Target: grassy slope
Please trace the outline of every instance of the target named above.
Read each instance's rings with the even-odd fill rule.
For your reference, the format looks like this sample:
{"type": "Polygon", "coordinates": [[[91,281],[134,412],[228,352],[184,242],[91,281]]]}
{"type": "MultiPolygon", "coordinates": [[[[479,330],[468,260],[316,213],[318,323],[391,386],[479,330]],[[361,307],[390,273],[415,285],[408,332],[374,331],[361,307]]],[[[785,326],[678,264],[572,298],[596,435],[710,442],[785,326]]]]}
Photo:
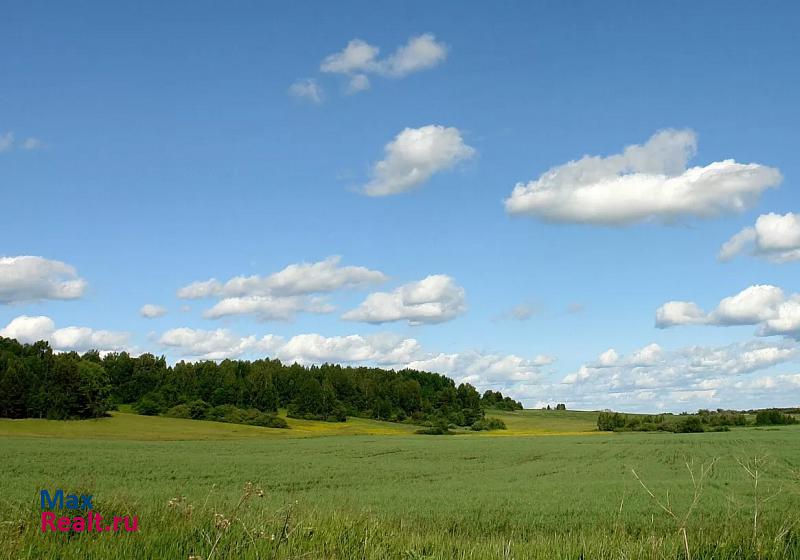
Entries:
{"type": "MultiPolygon", "coordinates": [[[[334,423],[287,419],[291,429],[285,430],[203,421],[141,416],[120,411],[107,418],[77,421],[55,421],[36,419],[12,420],[0,419],[0,436],[141,440],[145,441],[166,440],[201,440],[349,435],[410,435],[419,427],[410,425],[355,418],[350,418],[345,423],[334,423]]],[[[513,412],[489,411],[488,416],[502,418],[510,429],[480,435],[541,435],[585,433],[596,430],[596,413],[586,412],[526,411],[513,412]]]]}

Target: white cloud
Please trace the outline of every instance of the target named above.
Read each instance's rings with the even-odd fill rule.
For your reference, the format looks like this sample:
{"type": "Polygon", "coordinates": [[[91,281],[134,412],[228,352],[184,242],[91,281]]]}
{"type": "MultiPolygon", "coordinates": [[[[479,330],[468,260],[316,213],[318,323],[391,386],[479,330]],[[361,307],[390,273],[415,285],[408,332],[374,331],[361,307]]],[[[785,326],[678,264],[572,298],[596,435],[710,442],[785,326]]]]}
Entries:
{"type": "Polygon", "coordinates": [[[34,150],[40,148],[42,145],[42,141],[34,137],[30,137],[25,139],[22,143],[20,147],[24,150],[34,150]]]}
{"type": "Polygon", "coordinates": [[[350,80],[347,89],[347,93],[351,94],[355,93],[369,89],[370,85],[369,79],[366,75],[362,74],[355,74],[350,80]]]}
{"type": "Polygon", "coordinates": [[[384,282],[388,278],[384,273],[359,266],[340,266],[340,257],[332,256],[320,262],[292,264],[279,271],[268,276],[236,276],[223,283],[215,279],[192,283],[179,289],[177,295],[181,299],[221,298],[218,302],[203,314],[208,318],[219,318],[227,316],[251,314],[262,320],[292,320],[297,312],[329,313],[335,310],[324,298],[313,294],[324,294],[344,289],[357,289],[384,282]]]}
{"type": "Polygon", "coordinates": [[[784,293],[780,288],[769,285],[755,285],[747,288],[735,295],[723,299],[709,318],[712,324],[731,325],[744,325],[755,324],[773,317],[777,306],[784,301],[784,293]]]}
{"type": "Polygon", "coordinates": [[[776,345],[753,342],[745,344],[736,344],[724,347],[713,347],[693,346],[666,353],[658,344],[653,343],[622,357],[612,348],[599,356],[597,362],[582,365],[577,371],[564,377],[561,383],[572,384],[590,381],[597,382],[601,380],[615,390],[649,388],[686,388],[688,383],[699,382],[711,376],[729,376],[750,373],[792,360],[798,356],[797,346],[791,344],[776,345]]]}
{"type": "Polygon", "coordinates": [[[759,334],[764,336],[773,335],[783,335],[800,337],[800,294],[793,294],[787,298],[780,288],[769,285],[754,285],[743,290],[736,295],[724,298],[712,312],[706,314],[693,302],[672,301],[661,306],[656,312],[656,326],[660,328],[692,324],[727,326],[738,325],[760,325],[759,334]]]}
{"type": "Polygon", "coordinates": [[[220,295],[222,290],[222,284],[214,278],[206,281],[197,281],[192,283],[177,290],[177,296],[182,299],[203,299],[220,295]]]}
{"type": "Polygon", "coordinates": [[[779,185],[782,176],[777,169],[757,164],[741,164],[731,159],[715,162],[702,167],[687,168],[688,161],[696,152],[696,136],[691,130],[665,130],[655,134],[643,145],[627,146],[622,153],[606,157],[588,156],[551,169],[534,181],[517,184],[504,205],[509,214],[527,214],[551,221],[611,225],[620,225],[652,219],[668,220],[688,216],[709,217],[728,212],[740,212],[754,204],[765,189],[779,185]]]}
{"type": "Polygon", "coordinates": [[[328,56],[323,60],[320,66],[321,71],[327,73],[349,74],[376,71],[379,65],[376,60],[379,53],[379,48],[369,44],[361,39],[352,39],[342,51],[328,56]]]}
{"type": "Polygon", "coordinates": [[[53,320],[45,316],[24,316],[15,317],[5,328],[0,329],[0,336],[17,339],[20,343],[31,343],[41,340],[49,341],[52,348],[58,351],[71,351],[84,352],[90,350],[98,350],[102,352],[124,350],[129,348],[130,333],[101,330],[96,330],[86,327],[79,327],[73,326],[57,329],[53,320]]]}
{"type": "Polygon", "coordinates": [[[411,325],[439,323],[453,319],[466,310],[465,291],[449,275],[431,275],[419,281],[406,284],[390,292],[378,292],[370,294],[357,308],[347,312],[341,317],[346,320],[367,322],[375,324],[398,321],[406,321],[411,325]]]}
{"type": "Polygon", "coordinates": [[[17,142],[13,132],[10,131],[0,135],[0,152],[8,151],[15,147],[15,146],[23,150],[34,150],[39,148],[42,146],[42,142],[38,138],[30,137],[26,138],[20,142],[17,142]]]}
{"type": "Polygon", "coordinates": [[[378,59],[380,49],[360,39],[352,39],[343,50],[325,57],[320,65],[320,72],[347,76],[349,80],[347,93],[354,93],[368,89],[370,85],[368,74],[378,75],[389,78],[401,78],[413,73],[431,68],[443,62],[447,55],[447,48],[443,43],[437,42],[433,34],[424,34],[409,39],[406,45],[401,46],[392,54],[384,59],[378,59]]]}
{"type": "Polygon", "coordinates": [[[270,334],[258,340],[255,336],[239,337],[227,329],[204,330],[182,327],[169,330],[163,333],[158,341],[163,346],[170,348],[183,357],[189,357],[202,360],[219,360],[239,357],[248,352],[255,352],[268,353],[273,351],[280,345],[281,339],[270,334]]]}
{"type": "Polygon", "coordinates": [[[28,302],[49,299],[73,299],[81,297],[86,287],[86,281],[78,276],[75,268],[61,261],[51,260],[36,256],[18,256],[14,257],[0,257],[0,304],[28,302]]]}
{"type": "Polygon", "coordinates": [[[83,352],[90,350],[111,351],[119,351],[124,350],[129,346],[130,333],[101,330],[96,330],[86,327],[77,327],[73,326],[55,330],[52,334],[50,339],[54,348],[60,350],[72,350],[83,352]]]}
{"type": "Polygon", "coordinates": [[[718,257],[722,261],[727,261],[744,252],[779,263],[800,260],[800,214],[788,213],[782,215],[772,213],[759,216],[756,221],[755,226],[744,228],[722,245],[718,257]]]}
{"type": "Polygon", "coordinates": [[[280,271],[264,277],[258,275],[233,277],[223,284],[215,279],[193,283],[179,289],[177,293],[178,297],[184,299],[198,299],[212,297],[275,296],[289,296],[328,292],[344,289],[361,288],[386,281],[387,277],[383,272],[358,266],[339,266],[341,256],[331,256],[322,261],[310,263],[291,264],[280,271]]]}
{"type": "Polygon", "coordinates": [[[451,376],[458,383],[469,383],[477,387],[485,387],[510,384],[527,384],[540,382],[542,378],[542,367],[551,364],[555,359],[544,355],[537,356],[532,359],[527,359],[511,354],[486,353],[474,351],[447,354],[442,353],[411,362],[406,366],[412,369],[431,371],[451,376]]]}
{"type": "Polygon", "coordinates": [[[356,266],[339,267],[341,257],[333,256],[322,261],[311,263],[292,264],[280,271],[271,275],[266,279],[265,286],[271,293],[283,295],[294,295],[324,292],[330,292],[341,289],[360,288],[386,281],[387,277],[384,273],[364,267],[356,266]]]}
{"type": "Polygon", "coordinates": [[[203,313],[204,318],[216,319],[228,316],[241,315],[253,315],[258,319],[264,321],[291,321],[296,313],[305,312],[322,314],[334,312],[335,308],[323,299],[318,297],[292,296],[277,297],[273,296],[245,296],[225,298],[203,313]]]}
{"type": "Polygon", "coordinates": [[[307,100],[315,104],[320,104],[324,99],[324,89],[313,79],[303,79],[295,82],[290,86],[288,91],[290,95],[296,98],[307,100]]]}
{"type": "Polygon", "coordinates": [[[0,336],[15,339],[21,343],[33,343],[42,340],[48,340],[55,330],[55,323],[49,317],[43,316],[27,316],[23,315],[15,318],[4,328],[0,330],[0,336]]]}
{"type": "Polygon", "coordinates": [[[15,138],[13,132],[10,131],[0,135],[0,152],[8,151],[13,146],[15,138]]]}
{"type": "Polygon", "coordinates": [[[147,318],[156,318],[164,316],[167,312],[167,308],[153,304],[145,304],[140,308],[139,312],[142,317],[147,318]]]}
{"type": "Polygon", "coordinates": [[[371,181],[364,186],[363,192],[370,196],[383,196],[397,194],[411,190],[425,182],[435,173],[449,169],[461,162],[474,156],[475,150],[464,143],[459,130],[455,128],[436,125],[428,125],[417,129],[407,128],[400,132],[395,139],[384,147],[385,158],[374,165],[371,181]]]}
{"type": "Polygon", "coordinates": [[[402,77],[415,72],[431,68],[444,61],[447,55],[447,48],[443,43],[437,42],[433,34],[425,34],[410,38],[407,44],[399,48],[387,59],[381,65],[381,71],[387,75],[394,77],[402,77]]]}
{"type": "Polygon", "coordinates": [[[618,353],[612,348],[600,354],[598,358],[599,364],[603,366],[609,366],[613,365],[618,361],[619,357],[618,353]]]}
{"type": "Polygon", "coordinates": [[[676,301],[671,301],[662,305],[656,312],[656,326],[660,328],[664,328],[677,325],[700,324],[705,324],[707,320],[705,312],[692,302],[676,301]]]}

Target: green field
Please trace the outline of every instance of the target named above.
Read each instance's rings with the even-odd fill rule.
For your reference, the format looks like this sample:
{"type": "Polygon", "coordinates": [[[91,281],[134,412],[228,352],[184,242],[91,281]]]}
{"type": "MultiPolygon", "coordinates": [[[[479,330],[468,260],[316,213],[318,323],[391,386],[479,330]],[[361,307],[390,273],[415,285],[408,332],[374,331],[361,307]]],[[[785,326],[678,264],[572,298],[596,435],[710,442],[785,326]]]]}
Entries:
{"type": "Polygon", "coordinates": [[[203,558],[413,559],[598,558],[684,558],[687,545],[691,558],[800,558],[800,426],[696,434],[640,433],[610,434],[594,432],[594,413],[528,411],[491,414],[505,419],[509,431],[445,436],[415,436],[411,426],[356,419],[340,424],[292,420],[290,431],[117,413],[111,418],[84,421],[0,420],[0,523],[0,558],[203,558]],[[138,515],[140,531],[128,534],[40,534],[38,492],[42,488],[93,494],[95,510],[105,516],[138,515]],[[655,495],[677,518],[665,513],[634,476],[632,469],[655,495]],[[692,474],[701,491],[688,518],[683,518],[694,497],[692,474]],[[739,462],[751,468],[758,457],[758,486],[739,462]],[[699,470],[714,461],[703,482],[699,470]]]}

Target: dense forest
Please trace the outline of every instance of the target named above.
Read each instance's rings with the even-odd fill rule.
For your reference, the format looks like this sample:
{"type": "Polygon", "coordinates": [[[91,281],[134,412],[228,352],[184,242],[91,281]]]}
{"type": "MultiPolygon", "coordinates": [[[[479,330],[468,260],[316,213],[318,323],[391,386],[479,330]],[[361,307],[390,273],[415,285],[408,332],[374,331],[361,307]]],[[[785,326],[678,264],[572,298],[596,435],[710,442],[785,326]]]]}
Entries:
{"type": "Polygon", "coordinates": [[[483,421],[485,408],[522,409],[522,404],[495,391],[487,391],[482,395],[470,384],[455,385],[454,380],[439,374],[406,369],[397,371],[366,367],[347,367],[329,364],[318,366],[287,365],[272,359],[186,362],[168,365],[165,358],[147,354],[134,357],[126,353],[54,353],[46,341],[26,345],[0,336],[0,417],[65,419],[100,417],[118,405],[131,404],[138,413],[253,424],[274,427],[286,427],[286,422],[275,414],[279,408],[286,409],[289,417],[344,422],[349,415],[383,420],[431,425],[472,426],[476,429],[493,429],[499,426],[483,421]]]}

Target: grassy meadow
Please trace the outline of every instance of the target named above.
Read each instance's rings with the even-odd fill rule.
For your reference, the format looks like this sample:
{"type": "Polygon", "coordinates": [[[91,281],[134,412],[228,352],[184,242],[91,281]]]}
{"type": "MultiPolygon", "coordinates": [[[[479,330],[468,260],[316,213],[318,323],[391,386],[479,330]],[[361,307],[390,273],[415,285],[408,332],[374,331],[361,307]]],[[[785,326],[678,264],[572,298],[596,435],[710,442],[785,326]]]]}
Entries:
{"type": "Polygon", "coordinates": [[[412,426],[356,419],[340,424],[290,420],[291,430],[284,430],[117,413],[110,418],[82,421],[0,420],[0,558],[268,559],[277,558],[339,559],[682,558],[704,558],[800,558],[800,426],[735,429],[727,433],[597,433],[595,413],[524,411],[491,413],[507,422],[508,431],[437,436],[414,435],[412,426]],[[93,494],[95,511],[105,516],[138,515],[139,533],[42,534],[39,529],[38,491],[43,488],[93,494]]]}

